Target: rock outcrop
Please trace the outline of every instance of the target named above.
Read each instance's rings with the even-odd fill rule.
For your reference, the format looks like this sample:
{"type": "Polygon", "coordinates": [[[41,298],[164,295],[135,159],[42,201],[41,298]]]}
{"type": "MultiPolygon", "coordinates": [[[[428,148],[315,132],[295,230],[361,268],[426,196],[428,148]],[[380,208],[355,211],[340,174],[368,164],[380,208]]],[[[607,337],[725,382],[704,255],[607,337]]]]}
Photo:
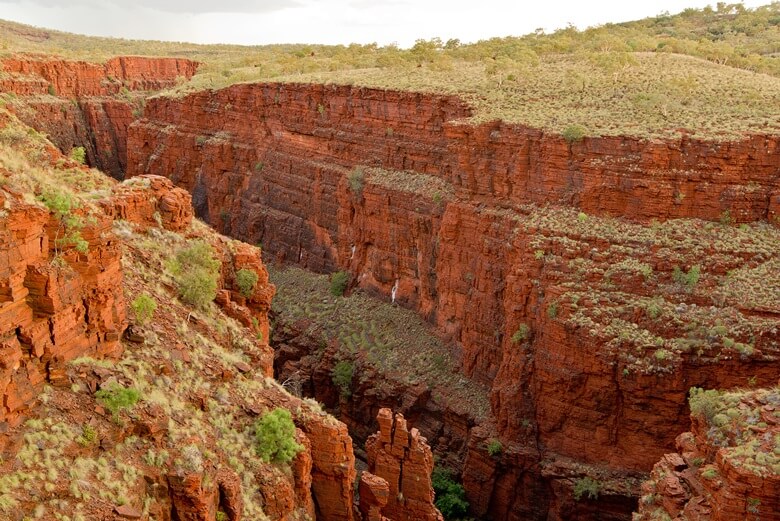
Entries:
{"type": "Polygon", "coordinates": [[[704,521],[724,521],[738,519],[777,521],[780,516],[780,392],[777,387],[770,389],[726,393],[704,392],[692,397],[692,430],[677,437],[677,452],[664,455],[654,467],[649,480],[642,485],[643,494],[635,520],[640,521],[663,518],[675,520],[694,519],[704,521]]]}
{"type": "Polygon", "coordinates": [[[7,105],[25,123],[41,132],[45,132],[51,141],[67,155],[73,147],[84,146],[89,164],[117,178],[122,178],[126,167],[127,126],[141,115],[145,93],[169,88],[192,77],[198,68],[198,62],[180,58],[152,58],[136,56],[115,57],[101,64],[81,61],[71,61],[34,55],[18,55],[0,60],[0,92],[14,93],[18,98],[7,105]]]}
{"type": "Polygon", "coordinates": [[[63,382],[65,363],[81,356],[116,356],[121,352],[120,337],[126,326],[125,303],[121,288],[122,277],[119,246],[111,231],[112,220],[98,215],[80,231],[87,245],[85,251],[78,251],[71,246],[57,243],[62,239],[61,218],[41,206],[25,202],[21,195],[3,190],[0,195],[5,214],[0,221],[0,278],[2,282],[0,312],[0,398],[0,432],[15,425],[37,400],[45,383],[63,382]]]}
{"type": "Polygon", "coordinates": [[[433,458],[429,445],[416,428],[409,429],[403,415],[399,414],[394,415],[390,409],[381,409],[377,417],[380,428],[379,432],[369,438],[366,443],[368,470],[361,475],[360,490],[366,492],[365,497],[361,491],[360,502],[360,510],[364,515],[364,519],[381,520],[383,516],[394,521],[422,520],[427,521],[442,521],[443,517],[433,503],[434,497],[431,481],[431,474],[433,470],[433,458]]]}

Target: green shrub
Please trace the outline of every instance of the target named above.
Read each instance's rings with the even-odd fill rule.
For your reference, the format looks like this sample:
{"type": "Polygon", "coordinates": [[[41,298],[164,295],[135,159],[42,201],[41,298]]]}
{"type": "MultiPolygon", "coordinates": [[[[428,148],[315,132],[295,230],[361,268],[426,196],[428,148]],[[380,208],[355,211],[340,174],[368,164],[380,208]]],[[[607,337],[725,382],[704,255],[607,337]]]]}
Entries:
{"type": "Polygon", "coordinates": [[[461,484],[452,479],[452,474],[444,469],[433,469],[433,474],[431,474],[431,482],[436,493],[436,506],[445,518],[443,519],[462,519],[468,512],[469,508],[469,504],[466,500],[466,491],[461,484]]]}
{"type": "Polygon", "coordinates": [[[348,272],[343,271],[339,271],[331,275],[330,287],[330,291],[332,295],[337,296],[343,296],[348,284],[349,276],[348,272]]]}
{"type": "Polygon", "coordinates": [[[47,90],[48,94],[54,96],[56,96],[57,95],[55,87],[51,84],[49,84],[47,90]]]}
{"type": "Polygon", "coordinates": [[[565,128],[562,135],[565,140],[569,143],[577,142],[581,140],[585,137],[586,133],[585,128],[579,125],[571,125],[565,128]]]}
{"type": "Polygon", "coordinates": [[[138,324],[142,325],[152,318],[157,306],[155,300],[145,292],[134,299],[131,303],[131,307],[135,315],[138,324]]]}
{"type": "Polygon", "coordinates": [[[97,440],[97,433],[91,425],[85,424],[82,429],[82,434],[77,440],[78,443],[83,446],[88,446],[97,440]]]}
{"type": "Polygon", "coordinates": [[[577,218],[580,223],[583,223],[587,221],[588,219],[588,217],[586,213],[584,212],[579,212],[577,218]]]}
{"type": "Polygon", "coordinates": [[[179,250],[168,266],[174,277],[178,286],[180,298],[186,303],[202,309],[206,307],[216,297],[219,273],[221,262],[216,259],[213,248],[204,241],[198,240],[188,247],[179,250]]]}
{"type": "Polygon", "coordinates": [[[348,176],[348,182],[350,190],[357,195],[362,195],[362,192],[364,184],[364,171],[361,167],[357,167],[352,170],[348,176]]]}
{"type": "Polygon", "coordinates": [[[70,158],[82,165],[86,163],[86,153],[84,147],[75,147],[71,149],[70,158]]]}
{"type": "Polygon", "coordinates": [[[658,301],[654,300],[649,302],[645,305],[645,309],[646,313],[649,318],[654,320],[658,318],[661,314],[663,310],[661,306],[658,301]]]}
{"type": "Polygon", "coordinates": [[[678,267],[674,268],[672,277],[675,282],[686,286],[689,288],[693,288],[698,282],[700,278],[700,265],[693,265],[687,273],[683,271],[678,267]]]}
{"type": "Polygon", "coordinates": [[[710,467],[705,470],[701,474],[704,478],[709,480],[714,479],[718,476],[718,473],[716,469],[712,467],[710,467]]]}
{"type": "Polygon", "coordinates": [[[256,452],[264,462],[288,463],[294,459],[298,453],[305,448],[295,441],[295,426],[290,412],[282,408],[277,408],[263,416],[255,423],[256,452]]]}
{"type": "Polygon", "coordinates": [[[514,343],[518,343],[526,340],[529,338],[530,330],[529,326],[525,324],[520,324],[514,334],[512,335],[511,340],[514,343]]]}
{"type": "Polygon", "coordinates": [[[493,457],[503,454],[503,446],[499,440],[495,439],[491,439],[487,445],[487,451],[490,456],[493,457]]]}
{"type": "Polygon", "coordinates": [[[95,394],[96,399],[116,418],[121,410],[131,408],[140,400],[140,393],[136,389],[124,387],[120,385],[115,385],[110,388],[98,390],[95,394]]]}
{"type": "Polygon", "coordinates": [[[549,318],[553,319],[557,317],[558,313],[558,302],[554,302],[550,304],[549,305],[547,309],[547,314],[549,318]]]}
{"type": "Polygon", "coordinates": [[[578,501],[587,493],[588,498],[593,500],[598,499],[598,497],[602,487],[601,483],[594,479],[588,476],[576,479],[574,485],[574,498],[578,501]]]}
{"type": "Polygon", "coordinates": [[[239,269],[236,274],[236,283],[241,294],[245,297],[250,297],[254,291],[258,281],[258,276],[255,271],[247,269],[239,269]]]}
{"type": "Polygon", "coordinates": [[[435,468],[432,474],[432,485],[434,489],[436,498],[434,503],[446,520],[460,519],[468,513],[469,504],[466,499],[465,489],[462,485],[454,481],[450,472],[439,468],[435,468]]]}
{"type": "Polygon", "coordinates": [[[339,388],[341,396],[348,397],[351,395],[351,388],[354,371],[354,364],[351,362],[346,360],[342,360],[335,365],[331,373],[333,383],[339,388]]]}

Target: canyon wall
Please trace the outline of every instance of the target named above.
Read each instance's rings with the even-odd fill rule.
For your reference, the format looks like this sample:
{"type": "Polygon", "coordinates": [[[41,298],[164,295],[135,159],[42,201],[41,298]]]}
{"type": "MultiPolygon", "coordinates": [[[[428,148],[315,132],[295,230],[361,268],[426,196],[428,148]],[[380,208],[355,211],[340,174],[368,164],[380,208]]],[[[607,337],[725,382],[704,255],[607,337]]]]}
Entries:
{"type": "Polygon", "coordinates": [[[24,123],[45,134],[63,153],[68,154],[73,147],[84,146],[88,163],[113,177],[121,179],[126,168],[126,135],[129,124],[141,114],[144,97],[150,93],[172,87],[192,77],[197,69],[199,63],[179,58],[115,57],[102,64],[48,58],[39,56],[21,55],[0,60],[0,93],[8,93],[17,96],[7,105],[24,123]]]}
{"type": "Polygon", "coordinates": [[[760,224],[742,231],[728,224],[773,218],[780,184],[777,136],[748,136],[742,141],[723,143],[693,140],[657,141],[605,136],[568,144],[560,136],[505,123],[467,124],[470,109],[456,98],[338,86],[257,84],[148,101],[143,118],[130,126],[128,137],[128,175],[152,173],[166,176],[192,193],[196,212],[223,232],[262,246],[266,253],[317,271],[349,270],[353,284],[417,311],[459,345],[464,374],[491,387],[495,431],[471,436],[463,473],[474,513],[496,519],[564,517],[612,511],[615,519],[625,519],[638,492],[638,480],[689,424],[685,397],[689,386],[728,387],[751,381],[763,386],[775,379],[780,341],[776,327],[779,311],[771,279],[768,300],[743,299],[748,282],[727,282],[727,273],[772,270],[777,260],[777,230],[760,224]],[[574,501],[572,489],[584,475],[601,475],[604,485],[599,501],[574,501]],[[723,221],[722,225],[683,220],[658,225],[629,222],[685,217],[723,221]],[[493,436],[505,446],[501,456],[489,456],[484,445],[493,436]],[[697,267],[693,285],[680,277],[697,267]],[[579,208],[569,211],[546,203],[579,208]]]}

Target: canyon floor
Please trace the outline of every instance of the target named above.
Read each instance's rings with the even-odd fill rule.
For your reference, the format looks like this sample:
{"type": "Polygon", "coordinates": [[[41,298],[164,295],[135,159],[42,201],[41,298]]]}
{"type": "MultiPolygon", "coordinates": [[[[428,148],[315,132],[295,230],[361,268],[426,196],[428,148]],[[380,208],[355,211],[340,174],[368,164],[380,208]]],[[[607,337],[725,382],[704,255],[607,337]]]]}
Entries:
{"type": "Polygon", "coordinates": [[[0,66],[0,193],[2,198],[0,320],[0,519],[324,520],[685,520],[780,519],[780,68],[768,48],[776,41],[778,5],[748,10],[725,6],[583,31],[569,30],[467,44],[422,40],[410,50],[372,46],[217,46],[96,39],[2,22],[0,66]]]}

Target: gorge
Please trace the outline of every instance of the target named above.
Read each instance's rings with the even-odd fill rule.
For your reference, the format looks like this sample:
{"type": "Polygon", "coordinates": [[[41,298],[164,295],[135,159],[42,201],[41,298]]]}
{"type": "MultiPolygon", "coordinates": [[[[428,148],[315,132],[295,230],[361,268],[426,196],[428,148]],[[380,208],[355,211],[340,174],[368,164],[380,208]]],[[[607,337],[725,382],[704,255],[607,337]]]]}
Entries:
{"type": "MultiPolygon", "coordinates": [[[[597,136],[569,139],[558,133],[500,121],[474,122],[474,109],[461,97],[356,86],[260,82],[186,94],[151,95],[194,76],[199,64],[186,59],[121,57],[99,64],[18,56],[0,60],[0,89],[16,94],[8,113],[46,135],[63,153],[84,146],[89,164],[125,182],[102,208],[108,220],[83,234],[107,279],[119,268],[115,239],[105,234],[119,220],[190,235],[192,213],[222,234],[249,244],[209,238],[224,260],[217,300],[224,312],[256,335],[250,359],[253,368],[324,404],[340,421],[334,422],[304,399],[273,388],[268,402],[302,410],[295,418],[308,456],[295,462],[292,474],[264,484],[265,513],[272,519],[297,519],[303,513],[325,519],[437,517],[425,507],[398,515],[398,489],[364,473],[357,490],[373,500],[353,512],[354,450],[360,459],[377,453],[377,438],[388,444],[401,421],[384,408],[401,413],[420,433],[408,435],[412,447],[424,436],[438,461],[463,483],[473,517],[495,520],[590,519],[650,519],[659,504],[672,516],[697,509],[704,519],[733,519],[716,513],[756,511],[766,520],[779,510],[780,486],[771,473],[728,470],[688,405],[689,389],[751,388],[756,396],[739,397],[751,407],[762,406],[762,433],[775,436],[779,428],[775,397],[780,363],[780,180],[778,135],[756,133],[729,140],[597,136]],[[261,283],[250,299],[239,293],[234,273],[246,265],[256,272],[261,283]],[[409,329],[419,342],[415,354],[386,358],[395,341],[412,343],[400,330],[409,329]],[[690,475],[708,471],[696,457],[717,468],[725,481],[720,490],[690,475]],[[330,295],[327,276],[341,271],[348,277],[346,297],[330,295]],[[345,300],[369,310],[364,323],[348,324],[345,300]],[[353,369],[343,389],[333,379],[339,362],[353,369]],[[694,482],[723,492],[710,502],[694,482]],[[274,278],[270,283],[256,248],[258,244],[274,278]],[[286,492],[274,503],[272,490],[282,482],[286,492]],[[751,479],[751,488],[732,484],[751,479]],[[155,195],[131,195],[142,188],[155,195]]],[[[116,356],[127,321],[125,303],[85,277],[85,296],[66,313],[85,319],[86,341],[52,339],[63,363],[83,355],[116,356]],[[102,322],[92,323],[97,306],[102,322]]],[[[50,294],[58,285],[38,281],[30,267],[53,253],[34,245],[54,241],[49,215],[26,207],[14,215],[33,217],[38,227],[7,255],[26,262],[10,268],[7,310],[35,298],[28,316],[60,312],[50,294]]],[[[248,519],[230,500],[240,479],[215,471],[213,483],[194,485],[184,473],[169,481],[173,519],[189,519],[181,513],[193,503],[203,519],[215,519],[210,502],[232,519],[248,519]]],[[[1,420],[18,425],[45,381],[56,383],[66,369],[48,362],[48,346],[25,369],[26,379],[0,373],[4,399],[1,420]]],[[[2,330],[15,332],[14,353],[37,352],[37,332],[58,328],[55,318],[45,326],[15,315],[2,330]]],[[[415,452],[415,459],[393,463],[425,481],[434,461],[415,452]]],[[[72,261],[90,275],[93,260],[74,254],[72,261]]],[[[243,415],[258,415],[242,391],[238,391],[243,415]]],[[[218,376],[232,381],[244,366],[235,365],[218,376]]],[[[32,229],[9,218],[8,233],[32,229]]],[[[84,379],[106,381],[98,366],[84,379]]],[[[69,160],[51,149],[52,163],[69,160]]],[[[429,497],[426,484],[411,494],[429,497]]],[[[140,242],[135,255],[147,262],[140,242]]]]}

